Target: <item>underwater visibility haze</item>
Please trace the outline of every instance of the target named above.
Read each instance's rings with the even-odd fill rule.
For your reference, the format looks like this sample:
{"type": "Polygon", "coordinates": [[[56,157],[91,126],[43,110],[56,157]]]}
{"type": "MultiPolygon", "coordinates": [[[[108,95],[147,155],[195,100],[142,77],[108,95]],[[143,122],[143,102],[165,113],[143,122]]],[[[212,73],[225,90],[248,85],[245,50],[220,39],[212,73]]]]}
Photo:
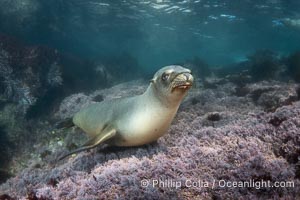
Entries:
{"type": "Polygon", "coordinates": [[[214,65],[223,65],[242,60],[258,49],[269,49],[283,54],[287,54],[299,49],[299,22],[293,25],[292,20],[299,20],[300,2],[295,0],[265,0],[255,1],[247,0],[243,1],[233,0],[145,0],[138,1],[130,0],[111,1],[89,0],[74,0],[68,1],[56,0],[43,2],[35,0],[9,1],[2,0],[1,5],[0,20],[0,29],[2,33],[17,37],[30,44],[46,45],[85,58],[98,59],[102,56],[113,57],[127,53],[137,59],[143,68],[152,68],[183,61],[197,56],[214,65]]]}
{"type": "MultiPolygon", "coordinates": [[[[49,1],[27,0],[0,0],[0,199],[160,199],[295,199],[300,198],[300,40],[300,1],[296,0],[103,0],[53,0],[49,1]],[[169,128],[164,127],[158,132],[167,132],[157,142],[136,147],[122,147],[118,148],[102,146],[93,141],[95,148],[72,155],[63,161],[58,161],[59,157],[77,149],[88,139],[80,129],[68,128],[58,129],[56,124],[68,122],[80,110],[96,102],[109,102],[113,99],[130,97],[144,93],[148,87],[157,83],[152,78],[157,70],[170,65],[180,65],[192,71],[190,84],[176,85],[170,92],[189,89],[187,95],[175,104],[180,106],[169,128]],[[270,183],[270,187],[264,186],[263,181],[270,183]],[[196,183],[190,188],[188,183],[196,183]],[[241,187],[231,187],[235,183],[241,187]]],[[[132,115],[134,106],[142,100],[129,102],[130,108],[115,110],[116,122],[132,115]]],[[[144,122],[151,117],[145,116],[133,130],[143,130],[165,119],[163,114],[153,113],[162,118],[144,122]]],[[[105,107],[106,113],[93,115],[93,120],[107,118],[109,103],[105,107]]],[[[161,73],[157,80],[162,81],[173,75],[161,73]]],[[[105,123],[103,129],[112,128],[105,123]]],[[[91,127],[92,132],[99,127],[91,127]]],[[[109,134],[118,132],[114,129],[109,134]]]]}

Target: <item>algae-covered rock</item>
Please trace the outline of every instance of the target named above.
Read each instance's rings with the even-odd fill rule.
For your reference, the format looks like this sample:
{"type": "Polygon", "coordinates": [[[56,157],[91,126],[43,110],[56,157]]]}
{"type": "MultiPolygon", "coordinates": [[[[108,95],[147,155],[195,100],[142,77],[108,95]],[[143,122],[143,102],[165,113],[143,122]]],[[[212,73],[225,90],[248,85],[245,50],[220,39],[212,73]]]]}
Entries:
{"type": "Polygon", "coordinates": [[[276,53],[270,50],[259,50],[254,53],[248,57],[248,62],[250,75],[252,76],[255,81],[270,79],[275,78],[276,73],[277,73],[281,66],[280,67],[280,62],[279,57],[276,53]]]}
{"type": "Polygon", "coordinates": [[[54,88],[62,86],[61,65],[58,64],[59,56],[56,51],[43,47],[26,47],[17,41],[4,35],[0,35],[0,76],[2,92],[1,99],[9,102],[13,102],[19,106],[19,114],[26,114],[29,108],[32,106],[41,98],[54,88]]]}
{"type": "MultiPolygon", "coordinates": [[[[38,152],[32,156],[34,161],[14,178],[10,179],[0,186],[0,194],[8,194],[17,198],[23,198],[29,193],[24,187],[29,184],[37,197],[54,199],[99,198],[113,198],[117,196],[125,199],[130,192],[132,198],[175,198],[184,199],[190,197],[195,197],[212,199],[217,197],[222,198],[235,199],[242,196],[246,198],[275,198],[282,196],[289,198],[299,197],[299,146],[300,108],[299,99],[293,99],[288,104],[284,101],[294,96],[294,91],[297,85],[279,82],[266,82],[249,83],[245,86],[248,90],[246,95],[238,96],[234,93],[236,85],[229,82],[217,84],[215,88],[193,88],[181,106],[167,134],[156,143],[139,147],[115,148],[102,146],[92,150],[82,152],[61,162],[52,162],[60,155],[67,152],[86,140],[80,132],[74,132],[73,129],[50,133],[47,139],[37,145],[38,152]],[[294,183],[294,187],[264,188],[257,189],[252,187],[233,188],[217,186],[213,189],[205,187],[185,187],[186,181],[194,181],[198,183],[199,180],[208,182],[208,184],[223,182],[269,181],[272,183],[280,181],[287,183],[294,183]],[[155,185],[141,186],[141,181],[146,180],[150,181],[160,179],[178,181],[181,185],[176,189],[172,187],[162,187],[155,185]],[[275,99],[282,99],[275,104],[277,109],[271,112],[265,110],[264,99],[273,94],[275,99]]],[[[142,93],[148,84],[134,81],[106,89],[98,90],[90,94],[74,94],[68,97],[62,102],[61,107],[68,110],[64,115],[58,112],[56,116],[65,117],[72,114],[72,110],[78,109],[86,103],[92,103],[94,98],[100,95],[103,100],[142,93]]]]}

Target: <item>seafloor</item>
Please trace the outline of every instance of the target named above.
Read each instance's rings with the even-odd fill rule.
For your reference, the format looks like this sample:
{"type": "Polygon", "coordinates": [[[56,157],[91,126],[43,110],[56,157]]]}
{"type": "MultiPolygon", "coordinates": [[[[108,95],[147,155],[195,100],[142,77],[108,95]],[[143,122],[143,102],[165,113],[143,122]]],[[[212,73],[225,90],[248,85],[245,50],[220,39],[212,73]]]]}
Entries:
{"type": "MultiPolygon", "coordinates": [[[[31,199],[293,199],[300,198],[300,167],[299,163],[300,147],[300,90],[298,84],[275,81],[259,81],[246,84],[241,88],[229,79],[211,79],[208,85],[204,86],[198,83],[191,90],[181,106],[167,134],[161,138],[156,143],[134,148],[121,148],[101,147],[81,153],[59,162],[55,162],[56,158],[84,142],[85,138],[81,132],[73,129],[57,130],[52,127],[54,123],[44,124],[38,124],[41,139],[31,148],[29,159],[24,161],[22,170],[0,186],[0,194],[2,198],[31,199]],[[256,182],[255,186],[240,187],[230,185],[223,187],[222,183],[247,182],[256,182]],[[257,182],[263,181],[273,184],[281,182],[281,187],[258,187],[257,182]],[[147,180],[149,184],[144,186],[142,181],[147,180]],[[159,185],[154,184],[156,180],[160,181],[159,185]]],[[[72,95],[64,99],[54,115],[59,119],[68,117],[81,108],[94,100],[108,99],[139,94],[143,92],[148,84],[142,81],[131,81],[106,89],[97,90],[87,95],[82,93],[72,95]]],[[[15,167],[21,164],[16,162],[15,167]]],[[[24,152],[19,155],[29,154],[24,152]]]]}

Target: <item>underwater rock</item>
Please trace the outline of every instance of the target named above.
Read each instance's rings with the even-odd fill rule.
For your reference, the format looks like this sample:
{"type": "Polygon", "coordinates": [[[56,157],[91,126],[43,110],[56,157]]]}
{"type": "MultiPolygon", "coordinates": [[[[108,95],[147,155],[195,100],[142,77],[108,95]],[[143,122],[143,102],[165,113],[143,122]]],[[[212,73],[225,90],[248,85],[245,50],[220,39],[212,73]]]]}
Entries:
{"type": "Polygon", "coordinates": [[[25,47],[21,44],[13,39],[2,35],[0,35],[0,78],[2,81],[1,89],[3,92],[0,97],[7,102],[15,102],[19,107],[20,114],[26,114],[30,106],[34,105],[38,99],[42,97],[50,90],[55,87],[59,87],[62,85],[61,66],[58,64],[59,56],[57,52],[44,47],[25,47]]]}
{"type": "MultiPolygon", "coordinates": [[[[296,176],[300,176],[296,174],[299,173],[298,165],[300,164],[299,158],[300,154],[300,149],[299,145],[295,145],[295,143],[299,143],[300,139],[299,135],[295,129],[291,127],[290,126],[296,122],[297,125],[299,122],[299,118],[297,118],[297,116],[299,117],[300,113],[298,109],[292,110],[287,109],[288,106],[283,106],[285,107],[278,108],[275,113],[272,113],[269,117],[269,123],[270,123],[277,128],[276,129],[281,133],[277,135],[277,137],[273,145],[273,150],[275,155],[279,157],[282,156],[287,162],[291,164],[295,164],[295,170],[296,176]],[[291,131],[285,131],[285,129],[291,129],[291,131]]],[[[299,101],[294,104],[299,105],[299,101]]]]}
{"type": "Polygon", "coordinates": [[[261,106],[267,111],[274,111],[279,107],[283,106],[284,105],[289,105],[293,102],[294,102],[298,100],[298,95],[297,90],[299,86],[297,84],[291,83],[286,83],[274,81],[268,82],[264,81],[256,83],[247,85],[245,90],[249,91],[248,92],[248,96],[258,105],[261,106]]]}
{"type": "Polygon", "coordinates": [[[249,56],[248,57],[247,65],[248,65],[249,72],[254,81],[259,81],[269,79],[274,79],[280,68],[281,67],[279,57],[275,52],[268,50],[257,50],[256,52],[249,56]]]}

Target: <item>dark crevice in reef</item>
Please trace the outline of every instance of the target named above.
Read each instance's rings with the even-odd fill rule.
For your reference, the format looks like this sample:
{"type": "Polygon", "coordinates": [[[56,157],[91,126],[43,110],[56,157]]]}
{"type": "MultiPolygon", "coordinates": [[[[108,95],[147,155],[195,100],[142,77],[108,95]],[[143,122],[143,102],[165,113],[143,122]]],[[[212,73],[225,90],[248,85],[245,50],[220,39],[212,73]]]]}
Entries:
{"type": "Polygon", "coordinates": [[[0,195],[0,200],[16,200],[16,198],[14,198],[7,194],[2,194],[4,195],[0,195]]]}
{"type": "Polygon", "coordinates": [[[220,113],[216,112],[212,112],[214,113],[208,113],[207,118],[207,120],[212,121],[217,121],[221,120],[221,116],[220,113]]]}
{"type": "Polygon", "coordinates": [[[298,52],[295,52],[288,56],[285,61],[286,64],[288,69],[288,73],[293,77],[295,81],[300,82],[300,51],[296,51],[298,52]]]}
{"type": "Polygon", "coordinates": [[[298,149],[293,152],[286,152],[286,148],[285,150],[282,146],[282,148],[280,148],[280,154],[286,159],[288,163],[292,164],[296,164],[298,162],[298,158],[300,155],[300,149],[298,149]]]}
{"type": "Polygon", "coordinates": [[[280,118],[276,116],[275,116],[269,120],[269,123],[276,127],[280,126],[280,124],[284,121],[288,119],[286,117],[280,118]]]}
{"type": "Polygon", "coordinates": [[[299,159],[300,155],[300,148],[294,146],[292,141],[295,139],[291,137],[286,137],[281,140],[281,142],[273,144],[273,151],[275,155],[275,156],[284,158],[289,164],[294,165],[295,171],[295,177],[296,179],[300,179],[300,163],[299,159]]]}
{"type": "Polygon", "coordinates": [[[7,139],[7,134],[5,130],[5,127],[0,125],[0,184],[4,182],[9,178],[12,176],[7,168],[9,164],[8,164],[11,158],[11,154],[14,148],[14,144],[10,142],[8,138],[7,139]]]}
{"type": "Polygon", "coordinates": [[[99,95],[101,94],[98,95],[93,98],[93,101],[98,102],[100,102],[104,100],[104,99],[103,95],[99,95]]]}
{"type": "Polygon", "coordinates": [[[297,99],[300,100],[300,85],[299,85],[296,90],[297,94],[297,99]]]}
{"type": "Polygon", "coordinates": [[[300,162],[298,162],[295,166],[295,177],[296,179],[300,179],[300,162]]]}

